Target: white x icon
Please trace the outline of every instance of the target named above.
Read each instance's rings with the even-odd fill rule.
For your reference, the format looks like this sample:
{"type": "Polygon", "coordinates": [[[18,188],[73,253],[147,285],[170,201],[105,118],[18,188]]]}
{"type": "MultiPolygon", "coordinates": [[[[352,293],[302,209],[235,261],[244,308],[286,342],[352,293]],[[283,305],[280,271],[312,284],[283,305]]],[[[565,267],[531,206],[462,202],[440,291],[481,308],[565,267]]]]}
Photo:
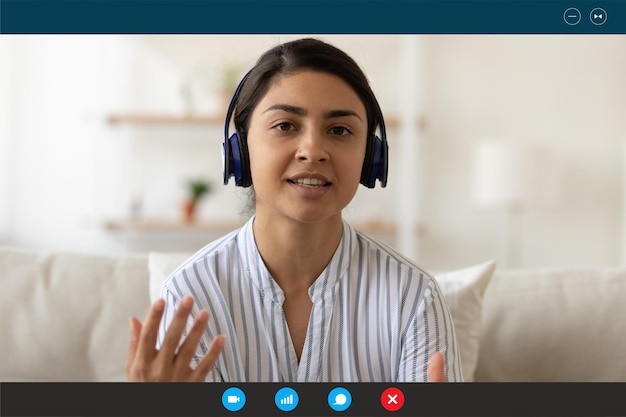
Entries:
{"type": "Polygon", "coordinates": [[[389,394],[387,394],[388,398],[388,400],[387,404],[391,404],[394,403],[394,404],[398,404],[398,403],[396,399],[398,395],[398,394],[393,395],[389,394]]]}

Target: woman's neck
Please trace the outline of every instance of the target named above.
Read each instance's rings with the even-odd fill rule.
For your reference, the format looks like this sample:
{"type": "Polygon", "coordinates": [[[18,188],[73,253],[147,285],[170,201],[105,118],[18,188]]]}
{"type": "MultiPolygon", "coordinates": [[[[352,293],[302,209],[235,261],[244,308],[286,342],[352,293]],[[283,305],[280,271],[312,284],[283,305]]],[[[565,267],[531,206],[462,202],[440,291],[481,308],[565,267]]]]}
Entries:
{"type": "Polygon", "coordinates": [[[343,231],[341,213],[316,223],[305,223],[282,217],[257,212],[253,225],[254,235],[257,247],[262,258],[271,275],[287,295],[292,291],[307,290],[327,266],[339,245],[343,231]]]}

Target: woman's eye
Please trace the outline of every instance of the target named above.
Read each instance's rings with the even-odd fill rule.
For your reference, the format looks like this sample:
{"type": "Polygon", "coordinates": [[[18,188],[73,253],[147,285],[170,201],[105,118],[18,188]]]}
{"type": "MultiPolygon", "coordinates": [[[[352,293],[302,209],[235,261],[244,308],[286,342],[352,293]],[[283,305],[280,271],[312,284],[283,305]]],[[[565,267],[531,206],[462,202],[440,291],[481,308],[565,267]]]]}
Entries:
{"type": "Polygon", "coordinates": [[[288,131],[293,130],[294,126],[290,123],[286,122],[283,122],[278,124],[274,127],[280,131],[288,131]]]}
{"type": "Polygon", "coordinates": [[[334,135],[342,136],[350,134],[351,132],[350,130],[344,127],[340,126],[335,126],[330,129],[330,133],[334,135]]]}

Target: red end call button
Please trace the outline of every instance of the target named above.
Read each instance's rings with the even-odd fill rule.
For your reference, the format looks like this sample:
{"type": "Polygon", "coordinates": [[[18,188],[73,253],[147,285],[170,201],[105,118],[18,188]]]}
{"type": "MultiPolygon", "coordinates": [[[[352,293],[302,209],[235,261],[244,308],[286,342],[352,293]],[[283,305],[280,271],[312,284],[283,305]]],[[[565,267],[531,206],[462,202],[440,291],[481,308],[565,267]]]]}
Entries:
{"type": "Polygon", "coordinates": [[[403,392],[399,389],[394,387],[390,387],[383,391],[381,398],[381,403],[383,407],[388,411],[394,412],[402,408],[404,404],[404,397],[403,392]]]}

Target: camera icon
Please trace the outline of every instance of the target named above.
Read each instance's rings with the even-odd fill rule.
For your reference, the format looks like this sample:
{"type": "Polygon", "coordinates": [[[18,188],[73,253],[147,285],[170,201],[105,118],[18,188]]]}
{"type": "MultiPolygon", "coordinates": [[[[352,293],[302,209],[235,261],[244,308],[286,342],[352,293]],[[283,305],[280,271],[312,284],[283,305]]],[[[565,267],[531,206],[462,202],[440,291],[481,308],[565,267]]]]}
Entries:
{"type": "Polygon", "coordinates": [[[225,409],[229,411],[238,411],[242,409],[245,405],[246,399],[244,392],[240,389],[235,387],[232,387],[225,390],[222,395],[222,403],[225,409]]]}

